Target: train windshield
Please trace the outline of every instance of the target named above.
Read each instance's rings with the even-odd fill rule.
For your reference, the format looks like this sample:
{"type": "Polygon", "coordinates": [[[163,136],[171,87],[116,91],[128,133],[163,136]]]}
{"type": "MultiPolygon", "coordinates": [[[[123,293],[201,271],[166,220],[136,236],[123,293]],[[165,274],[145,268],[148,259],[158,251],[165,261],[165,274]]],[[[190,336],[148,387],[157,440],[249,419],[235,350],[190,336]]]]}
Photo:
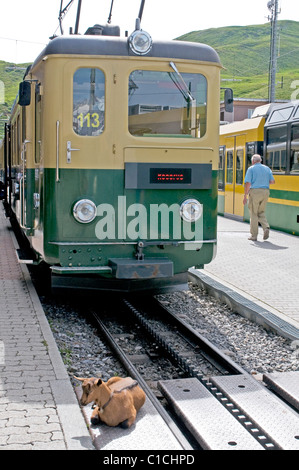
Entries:
{"type": "Polygon", "coordinates": [[[180,73],[182,80],[178,80],[175,72],[135,70],[129,77],[129,107],[128,111],[129,117],[129,130],[132,135],[142,137],[154,136],[155,137],[172,137],[201,138],[206,132],[207,96],[207,84],[206,79],[202,74],[188,73],[180,73]]]}

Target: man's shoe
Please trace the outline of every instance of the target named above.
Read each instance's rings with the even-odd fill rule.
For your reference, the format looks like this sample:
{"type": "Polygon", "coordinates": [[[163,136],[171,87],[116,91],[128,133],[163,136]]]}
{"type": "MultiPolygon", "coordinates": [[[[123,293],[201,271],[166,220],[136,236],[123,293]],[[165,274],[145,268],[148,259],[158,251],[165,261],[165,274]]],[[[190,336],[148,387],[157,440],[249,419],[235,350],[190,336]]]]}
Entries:
{"type": "Polygon", "coordinates": [[[257,238],[255,237],[251,236],[247,239],[253,241],[257,241],[257,238]]]}
{"type": "Polygon", "coordinates": [[[264,231],[263,240],[267,240],[269,237],[269,230],[267,227],[264,231]]]}

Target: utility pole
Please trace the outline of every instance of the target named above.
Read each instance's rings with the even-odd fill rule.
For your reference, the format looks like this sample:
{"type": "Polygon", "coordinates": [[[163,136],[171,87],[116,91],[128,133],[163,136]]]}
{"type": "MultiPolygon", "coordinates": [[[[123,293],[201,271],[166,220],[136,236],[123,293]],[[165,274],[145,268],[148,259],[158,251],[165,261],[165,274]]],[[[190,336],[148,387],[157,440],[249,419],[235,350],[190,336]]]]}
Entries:
{"type": "Polygon", "coordinates": [[[278,37],[277,18],[280,11],[278,11],[279,7],[279,0],[271,0],[267,2],[267,6],[271,14],[268,18],[269,21],[271,21],[271,41],[270,52],[269,75],[269,102],[275,102],[275,89],[276,83],[277,61],[277,51],[278,37]]]}

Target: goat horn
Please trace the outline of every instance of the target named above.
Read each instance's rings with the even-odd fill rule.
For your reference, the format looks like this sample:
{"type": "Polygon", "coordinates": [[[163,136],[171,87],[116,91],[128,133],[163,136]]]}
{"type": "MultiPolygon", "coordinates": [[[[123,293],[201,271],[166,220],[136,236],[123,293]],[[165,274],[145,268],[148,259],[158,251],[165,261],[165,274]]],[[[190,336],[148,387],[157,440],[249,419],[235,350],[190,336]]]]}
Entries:
{"type": "Polygon", "coordinates": [[[73,377],[78,380],[83,382],[85,379],[83,378],[78,377],[74,376],[73,377]]]}

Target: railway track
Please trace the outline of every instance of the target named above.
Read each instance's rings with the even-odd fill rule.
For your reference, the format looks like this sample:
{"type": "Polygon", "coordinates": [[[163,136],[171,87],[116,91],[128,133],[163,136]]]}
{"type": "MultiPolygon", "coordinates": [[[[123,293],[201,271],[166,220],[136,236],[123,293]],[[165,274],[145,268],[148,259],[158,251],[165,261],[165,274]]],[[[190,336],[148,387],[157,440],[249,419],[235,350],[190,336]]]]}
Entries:
{"type": "Polygon", "coordinates": [[[122,312],[116,317],[117,331],[111,319],[111,314],[106,320],[93,309],[93,315],[100,330],[128,373],[140,383],[149,398],[183,449],[299,449],[299,419],[294,410],[283,403],[205,338],[196,332],[181,318],[171,312],[155,299],[147,299],[146,303],[127,298],[123,300],[122,306],[117,309],[122,312]],[[149,387],[149,378],[142,373],[144,360],[153,360],[154,366],[161,369],[161,380],[153,381],[149,387]],[[126,351],[126,341],[139,340],[147,336],[149,346],[136,346],[135,349],[144,352],[131,358],[126,351]],[[157,366],[159,360],[165,361],[167,356],[174,366],[174,379],[163,378],[163,365],[157,366]],[[252,398],[247,401],[246,396],[247,388],[252,398]],[[271,413],[272,425],[267,423],[271,413]]]}
{"type": "MultiPolygon", "coordinates": [[[[113,350],[122,349],[121,361],[127,373],[137,379],[144,388],[157,413],[165,415],[163,420],[169,428],[172,436],[178,432],[179,439],[174,438],[180,449],[250,449],[254,448],[267,449],[299,449],[299,441],[298,412],[299,408],[298,389],[284,395],[291,403],[293,408],[280,401],[249,374],[201,335],[194,332],[181,316],[175,315],[154,299],[147,299],[144,303],[128,298],[121,304],[115,304],[113,309],[108,305],[105,317],[103,307],[100,312],[94,307],[95,317],[103,323],[102,333],[113,350]],[[137,343],[134,349],[138,354],[133,358],[128,357],[128,351],[122,348],[126,343],[148,337],[148,346],[137,343]],[[164,368],[166,357],[172,362],[173,371],[165,377],[164,368]],[[152,381],[143,371],[155,370],[156,376],[152,381]],[[183,407],[193,402],[190,410],[183,407]],[[120,312],[112,322],[115,311],[120,312]],[[185,348],[180,344],[185,340],[185,348]],[[152,369],[148,366],[152,360],[152,369]]],[[[118,443],[114,436],[115,430],[100,430],[100,447],[109,450],[113,448],[112,441],[118,443]],[[106,446],[101,446],[104,440],[106,446]]],[[[126,449],[133,449],[132,444],[139,446],[138,422],[129,445],[126,449]]],[[[142,443],[142,449],[153,449],[151,441],[142,443]]],[[[298,384],[298,371],[284,374],[297,374],[295,380],[298,384]]],[[[142,434],[148,436],[148,427],[142,430],[142,434]]],[[[266,372],[267,384],[273,379],[266,372]]],[[[122,439],[123,430],[119,429],[119,435],[122,439]]],[[[167,441],[162,448],[169,449],[167,441]]],[[[279,386],[273,388],[279,393],[279,386]]]]}

